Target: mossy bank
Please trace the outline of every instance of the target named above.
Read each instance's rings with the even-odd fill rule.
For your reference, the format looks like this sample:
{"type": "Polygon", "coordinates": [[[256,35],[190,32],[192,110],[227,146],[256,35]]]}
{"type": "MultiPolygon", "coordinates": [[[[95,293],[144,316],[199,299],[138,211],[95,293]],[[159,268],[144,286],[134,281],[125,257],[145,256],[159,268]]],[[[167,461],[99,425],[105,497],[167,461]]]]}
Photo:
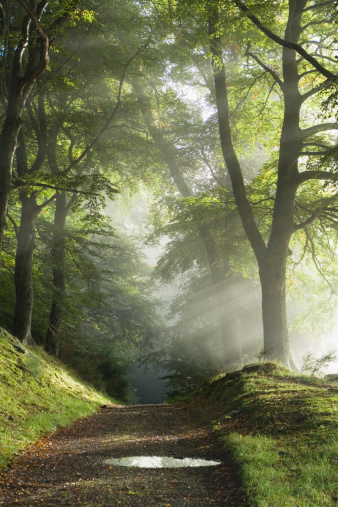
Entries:
{"type": "Polygon", "coordinates": [[[43,434],[53,431],[58,427],[68,424],[76,419],[93,413],[101,405],[112,401],[80,381],[61,364],[37,347],[24,347],[14,338],[5,331],[0,328],[0,467],[5,467],[13,458],[15,454],[26,446],[35,441],[43,434]]]}
{"type": "Polygon", "coordinates": [[[231,373],[211,381],[205,385],[194,399],[206,413],[212,409],[214,430],[227,448],[231,450],[233,456],[241,471],[242,485],[251,506],[264,507],[314,507],[335,506],[338,502],[338,382],[328,383],[320,379],[297,375],[273,364],[268,363],[245,368],[241,371],[231,373]]]}

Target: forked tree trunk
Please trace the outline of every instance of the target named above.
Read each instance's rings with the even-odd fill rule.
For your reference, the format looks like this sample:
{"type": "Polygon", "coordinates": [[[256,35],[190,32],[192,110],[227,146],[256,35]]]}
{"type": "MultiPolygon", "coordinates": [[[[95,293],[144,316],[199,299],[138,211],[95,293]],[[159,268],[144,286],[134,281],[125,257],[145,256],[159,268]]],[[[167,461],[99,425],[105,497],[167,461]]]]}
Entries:
{"type": "Polygon", "coordinates": [[[0,135],[0,254],[2,249],[2,244],[4,232],[6,225],[6,220],[9,196],[11,189],[13,162],[19,133],[22,126],[22,114],[27,100],[34,86],[36,80],[44,71],[47,66],[49,59],[49,40],[47,35],[43,30],[38,20],[48,2],[47,0],[42,0],[36,8],[36,13],[32,9],[32,4],[24,7],[28,14],[22,21],[21,30],[21,39],[17,42],[15,47],[11,71],[7,109],[5,115],[5,119],[2,131],[0,135]],[[33,19],[37,32],[35,39],[30,32],[30,25],[33,19]],[[27,59],[25,53],[29,53],[27,59]],[[27,64],[24,69],[25,61],[27,64]]]}
{"type": "MultiPolygon", "coordinates": [[[[279,360],[288,367],[294,367],[290,354],[286,308],[286,268],[289,251],[289,241],[295,229],[293,215],[297,188],[298,160],[302,147],[300,124],[300,112],[302,101],[298,86],[299,82],[297,56],[295,50],[284,47],[282,59],[283,71],[283,82],[276,73],[275,78],[281,87],[284,98],[284,114],[280,144],[277,187],[269,243],[266,245],[256,223],[251,205],[248,199],[240,165],[233,146],[225,69],[220,38],[217,33],[219,20],[217,8],[211,7],[209,15],[209,24],[210,46],[213,59],[214,78],[220,138],[223,156],[230,175],[234,194],[244,229],[254,251],[258,263],[262,290],[262,309],[264,336],[264,347],[268,352],[268,357],[279,360]]],[[[289,0],[289,16],[284,38],[294,43],[298,42],[302,30],[301,25],[302,13],[307,0],[289,0]]]]}

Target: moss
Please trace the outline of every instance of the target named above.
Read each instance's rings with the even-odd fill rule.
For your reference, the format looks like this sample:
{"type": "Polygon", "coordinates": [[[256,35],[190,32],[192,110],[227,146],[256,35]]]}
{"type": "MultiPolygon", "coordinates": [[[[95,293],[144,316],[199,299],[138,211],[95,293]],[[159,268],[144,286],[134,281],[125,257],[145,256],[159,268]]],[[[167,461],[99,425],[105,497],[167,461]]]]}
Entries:
{"type": "Polygon", "coordinates": [[[277,365],[264,363],[260,365],[251,365],[240,371],[230,373],[210,381],[199,391],[199,403],[203,406],[203,399],[212,400],[216,408],[217,420],[214,424],[214,428],[226,447],[231,450],[236,462],[240,465],[244,489],[251,504],[259,506],[299,506],[303,507],[319,505],[328,506],[336,505],[338,494],[336,478],[338,447],[338,388],[324,380],[297,374],[277,365]]]}
{"type": "Polygon", "coordinates": [[[23,347],[21,343],[4,330],[0,329],[0,466],[6,466],[17,452],[34,441],[45,433],[53,431],[59,426],[67,425],[78,418],[86,416],[92,413],[103,404],[112,402],[107,397],[99,393],[89,386],[82,383],[58,361],[48,355],[41,349],[37,347],[23,347]]]}

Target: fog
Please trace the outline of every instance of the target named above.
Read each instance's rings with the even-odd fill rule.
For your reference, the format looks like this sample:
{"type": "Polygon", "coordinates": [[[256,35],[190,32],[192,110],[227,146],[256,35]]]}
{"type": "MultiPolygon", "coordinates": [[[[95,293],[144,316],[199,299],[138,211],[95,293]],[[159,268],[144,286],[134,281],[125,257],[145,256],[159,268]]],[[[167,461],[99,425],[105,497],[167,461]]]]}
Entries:
{"type": "MultiPolygon", "coordinates": [[[[224,371],[224,356],[231,355],[231,344],[223,344],[219,328],[219,318],[206,269],[204,274],[195,266],[166,282],[156,278],[151,279],[152,294],[161,301],[160,312],[166,321],[162,335],[158,337],[158,347],[156,364],[141,355],[139,359],[128,368],[128,375],[137,403],[162,403],[172,389],[172,385],[168,387],[162,377],[175,373],[193,387],[206,376],[224,371]],[[196,373],[198,380],[193,378],[196,373]]],[[[230,286],[226,281],[220,287],[222,307],[225,315],[229,315],[235,323],[238,340],[241,346],[244,364],[254,363],[264,358],[260,353],[263,348],[263,334],[261,314],[261,295],[260,284],[257,276],[243,278],[240,273],[232,278],[230,286]]],[[[159,236],[158,241],[149,243],[149,236],[153,231],[153,226],[149,223],[150,211],[153,200],[147,191],[143,190],[127,201],[121,196],[109,206],[108,212],[121,230],[135,241],[145,262],[154,270],[170,241],[169,236],[159,236]]],[[[306,325],[306,331],[298,324],[294,326],[304,310],[300,301],[295,301],[291,294],[288,302],[289,328],[292,355],[297,367],[301,370],[304,356],[310,352],[317,358],[331,350],[337,349],[337,340],[338,330],[336,313],[330,323],[323,320],[323,333],[311,332],[306,325]]],[[[324,374],[338,371],[338,362],[334,361],[321,371],[324,374]]]]}

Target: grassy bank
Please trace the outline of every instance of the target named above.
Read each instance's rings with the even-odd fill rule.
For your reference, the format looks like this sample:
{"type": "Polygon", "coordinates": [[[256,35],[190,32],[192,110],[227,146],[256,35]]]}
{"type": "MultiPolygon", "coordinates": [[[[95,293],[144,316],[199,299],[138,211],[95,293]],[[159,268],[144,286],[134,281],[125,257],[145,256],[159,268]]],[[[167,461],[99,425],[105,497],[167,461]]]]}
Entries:
{"type": "Polygon", "coordinates": [[[214,422],[214,428],[226,447],[231,449],[235,460],[241,469],[243,487],[252,506],[264,507],[321,507],[338,505],[338,382],[328,384],[321,380],[303,376],[296,376],[287,370],[268,364],[250,369],[232,373],[217,379],[204,386],[199,395],[203,399],[211,399],[217,408],[217,416],[214,422]]]}
{"type": "Polygon", "coordinates": [[[19,342],[4,331],[0,329],[0,467],[5,467],[18,451],[36,440],[43,434],[55,430],[58,426],[62,426],[70,423],[76,419],[93,413],[101,405],[112,401],[89,387],[84,385],[70,373],[58,362],[36,347],[23,348],[19,342]]]}

